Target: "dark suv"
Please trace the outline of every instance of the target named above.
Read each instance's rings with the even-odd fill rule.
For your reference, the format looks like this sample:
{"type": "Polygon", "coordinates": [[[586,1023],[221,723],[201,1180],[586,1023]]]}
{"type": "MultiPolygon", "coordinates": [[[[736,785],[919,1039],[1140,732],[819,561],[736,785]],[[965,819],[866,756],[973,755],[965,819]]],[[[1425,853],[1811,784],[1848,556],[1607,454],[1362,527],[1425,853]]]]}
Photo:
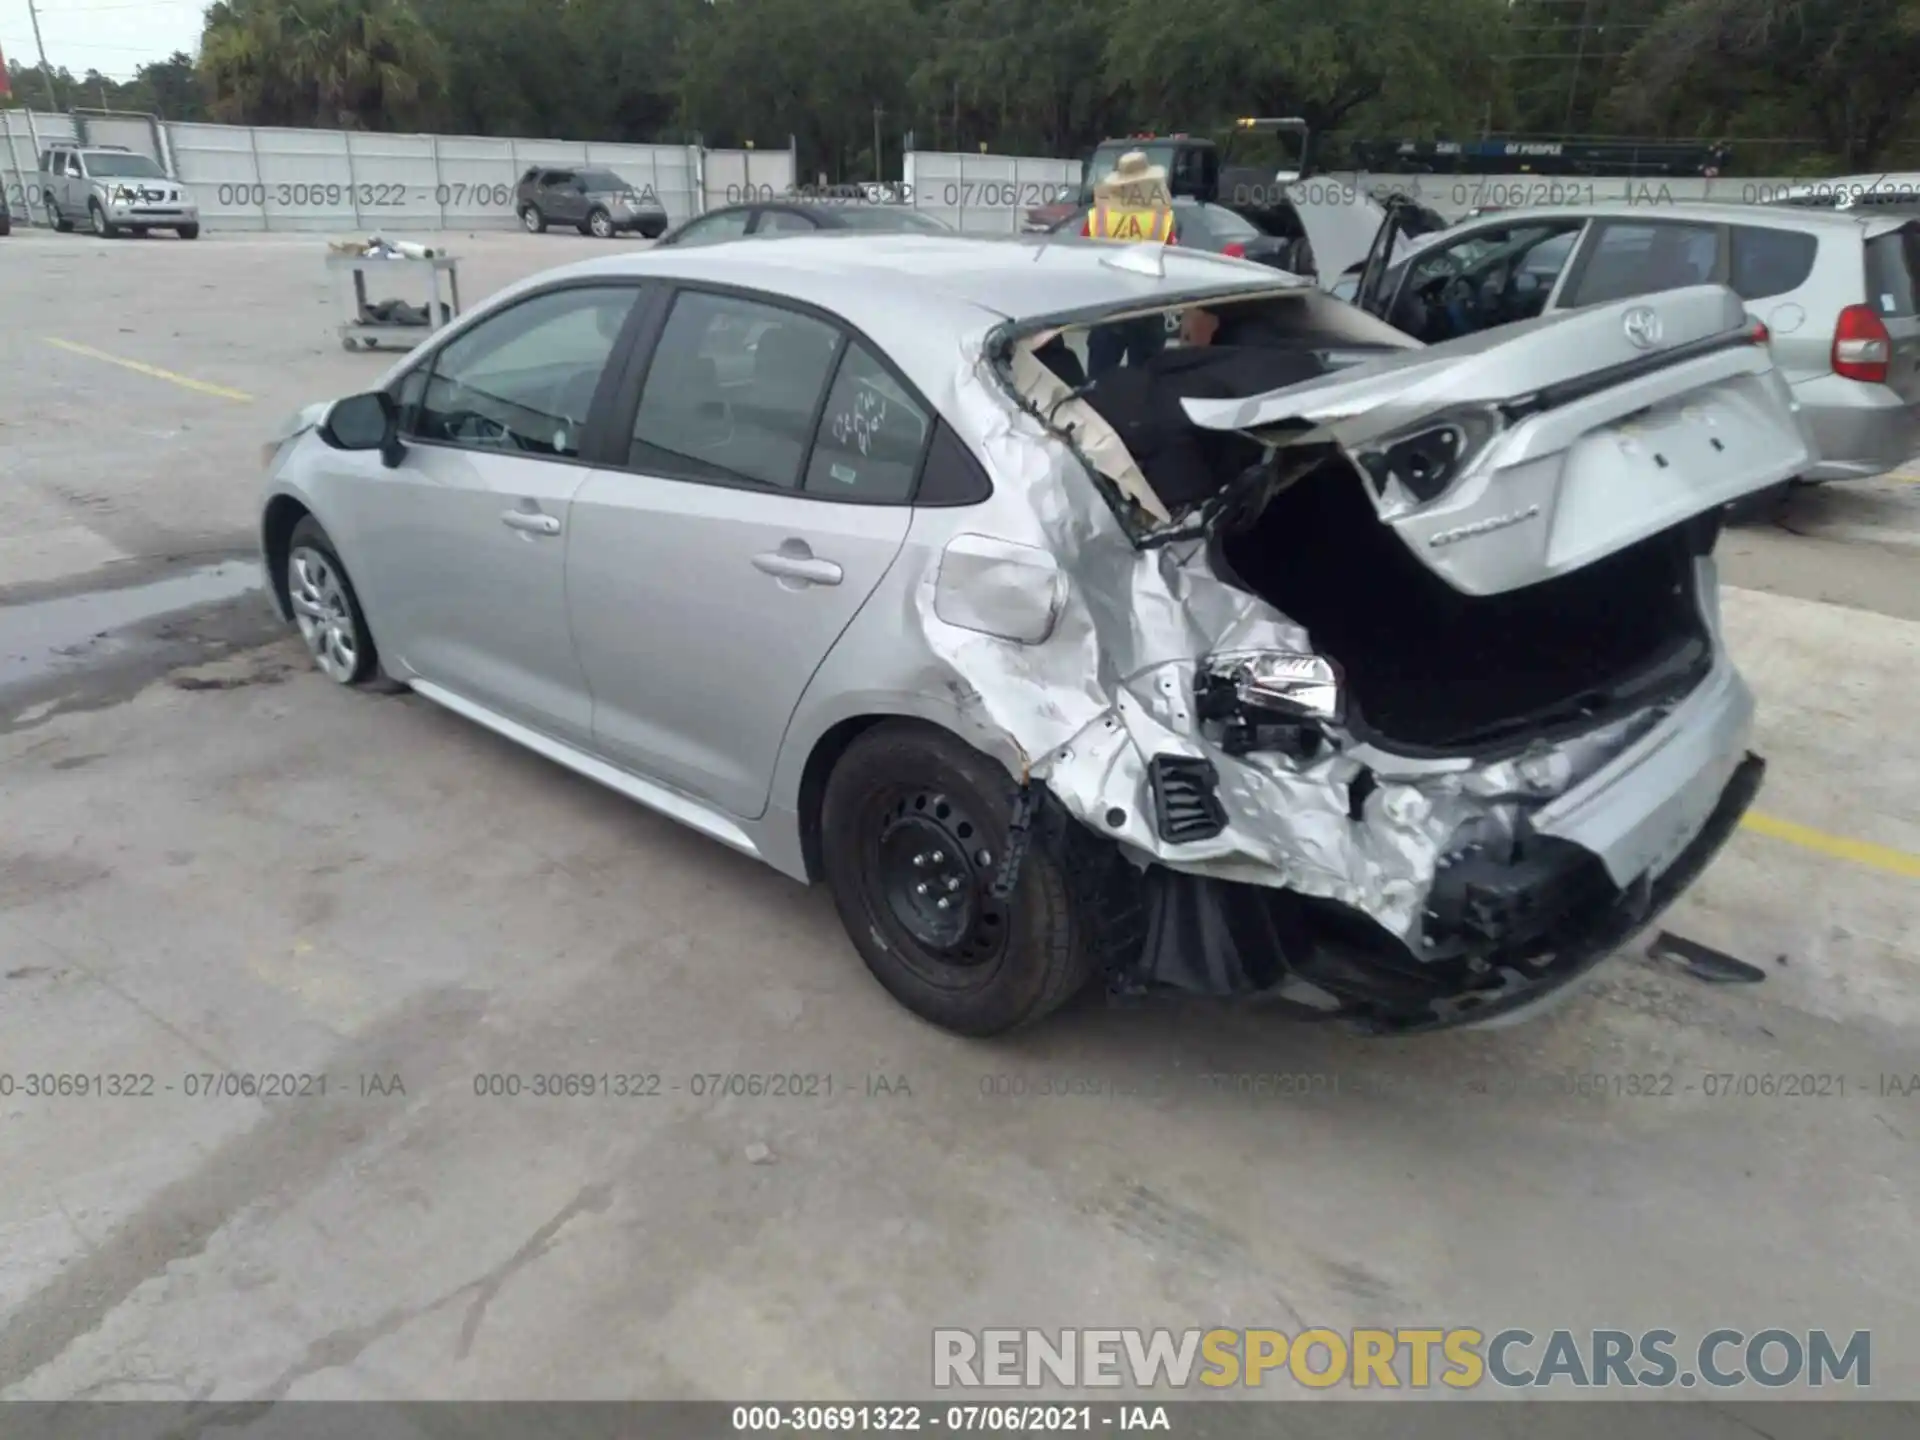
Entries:
{"type": "Polygon", "coordinates": [[[638,189],[608,169],[594,167],[531,167],[523,174],[516,189],[515,206],[524,227],[530,233],[542,233],[551,224],[566,224],[603,239],[625,231],[634,231],[649,239],[657,238],[668,228],[668,214],[651,188],[638,189]]]}

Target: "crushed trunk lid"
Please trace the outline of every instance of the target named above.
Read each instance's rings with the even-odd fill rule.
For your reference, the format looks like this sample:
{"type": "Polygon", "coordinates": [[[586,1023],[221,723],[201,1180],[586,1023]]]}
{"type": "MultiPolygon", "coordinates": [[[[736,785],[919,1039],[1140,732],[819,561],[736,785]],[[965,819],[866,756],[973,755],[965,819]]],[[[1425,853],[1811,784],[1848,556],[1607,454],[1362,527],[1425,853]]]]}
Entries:
{"type": "Polygon", "coordinates": [[[1794,477],[1814,459],[1785,380],[1774,370],[1764,337],[1731,289],[1706,284],[1501,327],[1440,345],[1410,349],[1246,400],[1186,400],[1185,413],[1201,428],[1238,431],[1275,447],[1333,443],[1352,461],[1379,515],[1432,570],[1463,594],[1505,593],[1581,567],[1691,517],[1794,477]]]}

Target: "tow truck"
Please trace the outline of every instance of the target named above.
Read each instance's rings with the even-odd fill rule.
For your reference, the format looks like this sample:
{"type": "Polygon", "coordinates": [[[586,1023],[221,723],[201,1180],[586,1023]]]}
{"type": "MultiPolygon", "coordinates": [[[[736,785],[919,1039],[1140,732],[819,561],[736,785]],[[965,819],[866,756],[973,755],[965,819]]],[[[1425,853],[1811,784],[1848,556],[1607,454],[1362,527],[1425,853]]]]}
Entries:
{"type": "Polygon", "coordinates": [[[1237,119],[1224,151],[1210,138],[1182,133],[1137,132],[1100,141],[1083,164],[1077,196],[1027,210],[1024,228],[1034,232],[1053,230],[1070,215],[1091,209],[1095,184],[1113,171],[1123,155],[1138,150],[1166,172],[1169,191],[1174,195],[1237,208],[1227,197],[1236,192],[1265,202],[1281,184],[1301,178],[1307,171],[1310,131],[1304,119],[1247,117],[1237,119]],[[1298,136],[1298,164],[1291,167],[1244,165],[1228,168],[1241,138],[1261,134],[1298,136]]]}
{"type": "MultiPolygon", "coordinates": [[[[1294,117],[1244,117],[1236,119],[1224,149],[1205,136],[1143,132],[1102,140],[1085,162],[1077,197],[1027,210],[1022,228],[1029,232],[1055,232],[1092,207],[1095,184],[1114,170],[1123,154],[1139,150],[1166,173],[1170,194],[1224,207],[1242,216],[1266,234],[1294,247],[1283,268],[1320,277],[1328,286],[1354,264],[1363,260],[1387,212],[1361,188],[1336,182],[1301,185],[1312,173],[1312,132],[1306,120],[1294,117]],[[1278,142],[1262,164],[1246,158],[1261,148],[1259,137],[1274,137],[1278,142]]],[[[1401,226],[1416,233],[1445,227],[1443,218],[1416,205],[1402,211],[1401,226]]]]}

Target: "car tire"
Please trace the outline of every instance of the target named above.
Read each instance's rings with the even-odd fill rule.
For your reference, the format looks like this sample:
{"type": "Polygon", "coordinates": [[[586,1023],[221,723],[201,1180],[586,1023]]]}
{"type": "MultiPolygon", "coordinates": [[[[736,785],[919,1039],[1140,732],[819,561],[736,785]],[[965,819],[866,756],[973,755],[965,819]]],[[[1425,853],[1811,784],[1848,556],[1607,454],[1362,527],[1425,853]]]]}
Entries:
{"type": "Polygon", "coordinates": [[[175,232],[180,240],[196,240],[200,234],[200,227],[198,223],[179,226],[175,232]]]}
{"type": "Polygon", "coordinates": [[[905,1007],[940,1028],[975,1038],[996,1035],[1033,1023],[1058,1008],[1085,986],[1094,968],[1089,933],[1056,858],[1037,847],[1026,854],[1013,895],[996,901],[988,890],[1006,849],[1017,789],[1004,767],[948,732],[918,721],[887,721],[859,735],[836,763],[825,789],[820,824],[822,869],[848,935],[873,976],[905,1007]]]}
{"type": "Polygon", "coordinates": [[[108,219],[104,210],[97,201],[89,201],[89,213],[93,233],[100,238],[110,239],[120,237],[120,229],[108,219]]]}
{"type": "Polygon", "coordinates": [[[72,222],[65,218],[53,202],[49,201],[47,205],[49,223],[53,229],[60,233],[70,233],[74,228],[72,222]]]}
{"type": "Polygon", "coordinates": [[[130,232],[134,238],[142,239],[147,238],[150,232],[148,227],[142,226],[130,227],[130,232]]]}
{"type": "Polygon", "coordinates": [[[374,642],[348,574],[324,528],[309,514],[296,523],[289,540],[283,577],[294,619],[316,668],[340,685],[361,685],[381,675],[374,642]]]}
{"type": "Polygon", "coordinates": [[[544,233],[547,228],[547,223],[544,216],[537,206],[529,204],[522,208],[520,216],[523,227],[528,233],[535,234],[544,233]]]}
{"type": "Polygon", "coordinates": [[[646,223],[640,227],[639,232],[643,238],[650,241],[659,239],[665,232],[667,228],[667,224],[663,221],[659,223],[646,223]]]}
{"type": "Polygon", "coordinates": [[[616,228],[609,212],[604,209],[596,207],[588,215],[585,226],[587,232],[594,237],[602,240],[614,238],[616,232],[616,228]]]}
{"type": "Polygon", "coordinates": [[[5,237],[10,235],[11,231],[11,224],[10,215],[4,213],[0,213],[0,237],[5,237]]]}

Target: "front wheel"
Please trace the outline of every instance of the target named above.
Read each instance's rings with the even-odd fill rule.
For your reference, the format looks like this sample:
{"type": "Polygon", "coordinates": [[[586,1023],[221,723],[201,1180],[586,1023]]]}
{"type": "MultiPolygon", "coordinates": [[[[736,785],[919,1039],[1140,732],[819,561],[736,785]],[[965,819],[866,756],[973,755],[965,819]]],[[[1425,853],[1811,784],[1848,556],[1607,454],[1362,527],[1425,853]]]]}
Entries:
{"type": "Polygon", "coordinates": [[[179,226],[176,233],[180,240],[196,240],[200,234],[200,227],[198,223],[179,226]]]}
{"type": "Polygon", "coordinates": [[[919,722],[891,721],[861,734],[841,757],[828,782],[821,815],[822,866],[844,926],[871,973],[901,1004],[935,1025],[968,1036],[992,1036],[1032,1023],[1056,1009],[1084,986],[1093,969],[1090,936],[1056,859],[1037,848],[1027,853],[1014,894],[1001,901],[989,889],[1007,850],[1016,789],[1005,768],[944,730],[919,722]]]}
{"type": "Polygon", "coordinates": [[[116,238],[120,233],[120,229],[109,220],[103,208],[97,201],[92,201],[89,206],[93,232],[100,238],[116,238]]]}
{"type": "Polygon", "coordinates": [[[375,648],[355,592],[327,534],[314,518],[306,515],[296,525],[290,538],[284,579],[294,619],[316,668],[341,685],[356,685],[375,677],[378,668],[375,648]]]}
{"type": "Polygon", "coordinates": [[[530,234],[542,234],[547,228],[544,216],[536,206],[526,205],[521,212],[521,218],[524,229],[530,234]]]}

